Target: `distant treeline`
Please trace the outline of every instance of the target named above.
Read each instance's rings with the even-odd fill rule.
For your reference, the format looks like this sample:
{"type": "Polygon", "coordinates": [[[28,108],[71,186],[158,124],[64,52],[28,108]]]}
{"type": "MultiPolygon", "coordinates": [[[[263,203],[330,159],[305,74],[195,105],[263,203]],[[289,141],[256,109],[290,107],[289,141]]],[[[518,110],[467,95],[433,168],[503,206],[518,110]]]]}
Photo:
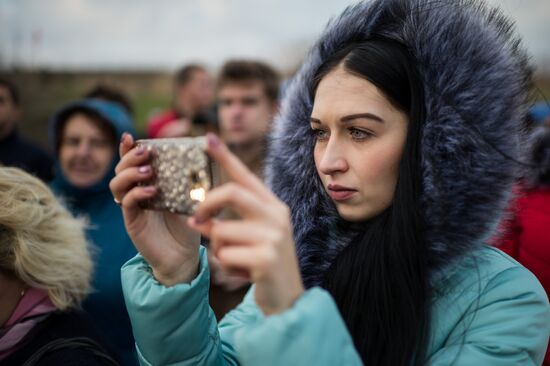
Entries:
{"type": "MultiPolygon", "coordinates": [[[[171,75],[165,72],[137,71],[112,71],[84,72],[22,71],[0,72],[0,77],[7,78],[13,81],[20,89],[23,114],[19,129],[26,135],[48,148],[47,142],[48,134],[47,130],[48,120],[54,111],[66,103],[79,98],[99,83],[116,87],[126,93],[133,105],[136,128],[139,133],[143,132],[146,121],[153,114],[169,105],[171,98],[171,75]]],[[[539,100],[544,99],[550,101],[550,75],[546,77],[538,77],[536,81],[537,90],[534,97],[539,100]]]]}
{"type": "Polygon", "coordinates": [[[47,147],[47,127],[50,116],[59,108],[66,103],[80,98],[98,84],[113,86],[125,93],[133,104],[135,124],[138,131],[143,131],[146,120],[154,113],[160,109],[164,108],[170,103],[171,95],[171,77],[170,73],[152,72],[62,72],[43,71],[31,72],[17,71],[13,72],[0,72],[0,77],[9,79],[16,84],[19,89],[23,114],[19,129],[27,136],[47,147]]]}

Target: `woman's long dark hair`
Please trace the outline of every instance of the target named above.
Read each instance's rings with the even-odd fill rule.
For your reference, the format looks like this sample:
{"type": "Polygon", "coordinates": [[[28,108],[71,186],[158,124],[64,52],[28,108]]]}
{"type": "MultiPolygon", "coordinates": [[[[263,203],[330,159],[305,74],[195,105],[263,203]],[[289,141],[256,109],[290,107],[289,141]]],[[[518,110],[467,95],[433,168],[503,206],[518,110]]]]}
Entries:
{"type": "Polygon", "coordinates": [[[429,332],[431,293],[429,282],[427,245],[423,238],[424,224],[420,204],[422,181],[420,143],[425,112],[422,85],[406,48],[397,42],[378,38],[352,44],[333,55],[317,72],[312,92],[314,92],[321,79],[340,64],[349,72],[373,83],[390,101],[394,106],[408,114],[409,119],[407,137],[392,205],[378,216],[362,224],[357,239],[348,245],[336,259],[326,274],[323,285],[333,296],[345,321],[364,364],[369,365],[406,366],[424,364],[429,332]]]}

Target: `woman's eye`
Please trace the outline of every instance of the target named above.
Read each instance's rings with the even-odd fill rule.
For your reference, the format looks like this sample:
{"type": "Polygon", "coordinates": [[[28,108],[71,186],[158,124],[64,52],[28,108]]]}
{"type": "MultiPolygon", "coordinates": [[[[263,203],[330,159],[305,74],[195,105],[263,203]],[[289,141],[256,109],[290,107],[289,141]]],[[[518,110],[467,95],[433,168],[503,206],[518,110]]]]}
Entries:
{"type": "Polygon", "coordinates": [[[316,140],[326,140],[328,137],[328,133],[326,130],[318,129],[312,129],[312,133],[316,140]]]}
{"type": "Polygon", "coordinates": [[[352,138],[356,140],[363,140],[368,138],[373,135],[372,134],[366,131],[360,129],[354,128],[350,128],[349,131],[352,138]]]}

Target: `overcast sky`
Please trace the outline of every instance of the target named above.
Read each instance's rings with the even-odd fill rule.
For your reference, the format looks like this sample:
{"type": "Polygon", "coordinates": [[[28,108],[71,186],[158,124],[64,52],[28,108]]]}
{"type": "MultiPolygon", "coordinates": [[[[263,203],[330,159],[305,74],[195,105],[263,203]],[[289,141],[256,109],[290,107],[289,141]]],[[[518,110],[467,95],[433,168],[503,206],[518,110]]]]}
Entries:
{"type": "MultiPolygon", "coordinates": [[[[58,69],[133,68],[148,68],[170,70],[185,62],[200,61],[215,69],[228,57],[251,57],[269,60],[281,70],[295,66],[319,34],[330,17],[336,15],[348,4],[356,2],[348,0],[57,0],[0,0],[0,63],[11,65],[16,63],[28,66],[44,66],[58,69]]],[[[550,64],[550,0],[488,0],[500,6],[515,19],[527,47],[539,64],[550,64]]]]}

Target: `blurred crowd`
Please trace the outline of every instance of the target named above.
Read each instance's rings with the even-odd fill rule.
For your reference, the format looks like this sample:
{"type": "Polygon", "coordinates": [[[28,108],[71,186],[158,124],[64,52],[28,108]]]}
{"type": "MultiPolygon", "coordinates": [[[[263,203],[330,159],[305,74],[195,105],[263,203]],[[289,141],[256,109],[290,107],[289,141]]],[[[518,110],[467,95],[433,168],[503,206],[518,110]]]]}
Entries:
{"type": "MultiPolygon", "coordinates": [[[[119,158],[118,143],[124,133],[150,139],[201,136],[214,131],[246,165],[261,178],[271,124],[279,111],[280,77],[272,66],[255,60],[232,60],[225,63],[216,77],[200,64],[185,65],[174,74],[172,103],[148,121],[143,137],[137,135],[133,121],[133,105],[122,90],[99,84],[80,98],[59,107],[49,121],[49,152],[43,149],[20,133],[19,125],[23,124],[18,87],[9,80],[0,80],[0,166],[0,272],[0,363],[21,364],[29,358],[49,358],[52,364],[64,364],[75,358],[90,359],[89,363],[136,365],[137,361],[131,327],[121,289],[120,267],[137,253],[125,229],[122,214],[108,187],[119,158]]],[[[545,102],[535,105],[530,111],[525,129],[532,137],[523,165],[523,174],[518,178],[515,198],[511,200],[509,213],[493,242],[533,271],[550,295],[550,231],[546,228],[550,222],[550,106],[545,102]]],[[[240,302],[250,286],[247,280],[223,272],[215,257],[209,256],[211,273],[210,304],[219,320],[240,302]]],[[[223,171],[214,173],[216,186],[229,180],[223,171]]],[[[220,212],[221,217],[236,217],[235,212],[220,212]]]]}
{"type": "MultiPolygon", "coordinates": [[[[89,351],[102,362],[118,362],[123,365],[137,365],[133,336],[121,289],[120,267],[137,253],[126,232],[120,208],[113,200],[109,185],[119,158],[118,143],[124,133],[151,139],[201,136],[209,132],[216,132],[238,157],[258,176],[262,176],[269,130],[279,108],[280,76],[272,66],[256,60],[231,60],[225,63],[216,78],[204,66],[197,64],[184,65],[173,77],[173,95],[171,104],[148,121],[144,135],[138,136],[134,125],[132,101],[122,90],[108,85],[99,84],[80,98],[59,107],[49,120],[49,152],[20,133],[22,111],[18,86],[6,79],[0,80],[0,173],[0,193],[3,197],[0,212],[0,233],[9,232],[8,236],[1,236],[0,291],[9,295],[0,302],[0,363],[19,364],[34,354],[53,363],[64,363],[89,351]],[[78,281],[71,297],[60,305],[53,293],[55,288],[65,286],[65,281],[78,281]],[[31,251],[25,255],[35,256],[34,251],[44,254],[42,266],[51,268],[52,273],[20,259],[20,251],[31,251]],[[63,219],[42,212],[38,218],[25,217],[40,209],[62,211],[63,219]],[[23,222],[11,224],[15,209],[23,222]],[[49,243],[57,237],[66,238],[67,243],[49,243]],[[26,230],[33,231],[33,244],[25,243],[29,238],[26,230]],[[38,190],[47,198],[29,196],[38,190]],[[39,232],[45,226],[49,227],[48,235],[39,232]],[[14,201],[4,202],[4,195],[14,201]],[[68,221],[58,225],[55,220],[68,221]],[[65,350],[61,352],[51,352],[59,348],[65,350]]],[[[210,255],[211,276],[210,303],[218,319],[241,302],[250,285],[248,281],[223,271],[214,257],[210,255]]],[[[221,171],[213,171],[214,185],[224,184],[229,178],[221,171]]],[[[222,217],[237,217],[236,212],[220,212],[222,217]]]]}

